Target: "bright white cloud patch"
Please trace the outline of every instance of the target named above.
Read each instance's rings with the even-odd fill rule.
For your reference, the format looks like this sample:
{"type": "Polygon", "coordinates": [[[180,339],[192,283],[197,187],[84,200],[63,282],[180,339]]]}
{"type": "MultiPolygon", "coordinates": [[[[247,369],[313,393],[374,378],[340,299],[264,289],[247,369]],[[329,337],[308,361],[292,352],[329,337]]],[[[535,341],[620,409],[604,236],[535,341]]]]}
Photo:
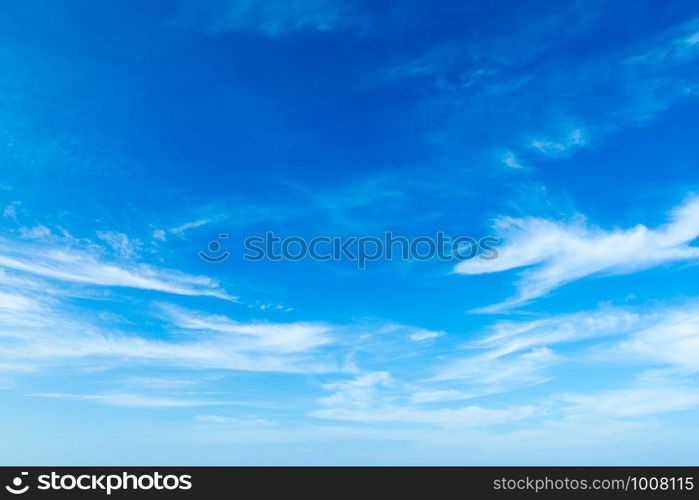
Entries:
{"type": "MultiPolygon", "coordinates": [[[[197,323],[197,330],[189,335],[163,336],[157,339],[121,332],[114,326],[108,327],[89,317],[78,317],[78,311],[69,309],[40,294],[29,295],[16,292],[3,292],[0,297],[3,301],[0,307],[0,359],[15,364],[43,368],[60,364],[75,364],[78,359],[84,367],[94,363],[103,366],[135,366],[147,362],[149,366],[177,367],[189,369],[211,369],[265,372],[319,373],[338,370],[337,362],[329,355],[310,357],[305,354],[321,344],[329,342],[328,339],[309,341],[304,339],[321,337],[327,329],[301,324],[250,324],[236,323],[236,329],[209,328],[206,323],[197,323]]],[[[184,323],[181,316],[171,326],[182,327],[184,323]]],[[[234,321],[226,319],[224,324],[233,325],[234,321]]],[[[195,327],[191,321],[186,327],[195,327]]]]}
{"type": "Polygon", "coordinates": [[[275,351],[283,353],[293,353],[307,351],[328,344],[332,342],[332,326],[318,323],[271,323],[267,322],[247,323],[241,323],[221,315],[210,315],[169,307],[164,308],[176,327],[185,329],[226,335],[232,339],[236,339],[240,346],[245,346],[249,349],[275,351]]]}
{"type": "Polygon", "coordinates": [[[624,274],[649,268],[666,263],[699,258],[699,248],[690,245],[699,235],[699,198],[693,197],[671,212],[668,223],[653,229],[640,225],[627,229],[614,229],[606,230],[592,225],[583,219],[562,222],[538,218],[501,218],[496,221],[495,230],[504,243],[499,249],[499,257],[492,260],[474,259],[458,263],[454,269],[456,273],[471,275],[491,273],[523,268],[518,285],[519,292],[516,297],[504,303],[484,310],[498,310],[522,304],[541,296],[562,285],[588,276],[600,274],[624,274]]]}
{"type": "MultiPolygon", "coordinates": [[[[174,270],[163,269],[145,264],[133,263],[124,263],[116,264],[102,260],[97,254],[88,251],[65,246],[61,249],[47,249],[41,245],[27,246],[0,239],[0,266],[9,269],[54,280],[110,287],[120,287],[135,288],[189,296],[210,296],[232,301],[237,299],[220,288],[217,282],[209,278],[201,276],[193,276],[174,270]]],[[[129,250],[130,247],[122,247],[127,241],[121,238],[112,239],[111,235],[109,239],[120,250],[129,250]]]]}
{"type": "Polygon", "coordinates": [[[417,342],[434,339],[439,337],[445,334],[445,332],[420,329],[410,334],[410,340],[417,342]]]}

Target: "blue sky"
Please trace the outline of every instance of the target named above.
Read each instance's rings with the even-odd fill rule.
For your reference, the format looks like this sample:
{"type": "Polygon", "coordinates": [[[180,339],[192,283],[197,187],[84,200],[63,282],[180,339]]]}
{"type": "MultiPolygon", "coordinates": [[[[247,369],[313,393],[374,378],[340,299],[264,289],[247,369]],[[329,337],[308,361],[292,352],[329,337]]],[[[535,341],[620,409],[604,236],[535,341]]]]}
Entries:
{"type": "Polygon", "coordinates": [[[697,126],[699,78],[699,6],[694,2],[486,2],[252,1],[40,2],[31,0],[0,5],[0,273],[0,462],[15,464],[696,464],[699,406],[699,184],[697,126]],[[249,262],[243,259],[243,238],[268,231],[284,236],[381,236],[386,230],[401,235],[498,236],[500,256],[494,260],[372,261],[364,272],[350,261],[249,262]],[[222,232],[230,258],[218,264],[205,263],[197,254],[222,232]]]}

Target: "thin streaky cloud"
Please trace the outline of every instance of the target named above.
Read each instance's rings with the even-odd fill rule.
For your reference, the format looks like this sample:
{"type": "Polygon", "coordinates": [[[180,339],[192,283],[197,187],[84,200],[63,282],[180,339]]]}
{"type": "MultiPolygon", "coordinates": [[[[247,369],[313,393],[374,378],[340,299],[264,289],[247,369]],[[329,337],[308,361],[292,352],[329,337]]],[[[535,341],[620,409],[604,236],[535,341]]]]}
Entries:
{"type": "Polygon", "coordinates": [[[323,387],[332,393],[319,401],[324,408],[312,411],[309,415],[322,419],[351,421],[367,423],[378,423],[401,422],[405,424],[421,424],[441,427],[468,428],[496,425],[528,418],[537,414],[537,408],[530,406],[516,406],[504,408],[488,408],[472,405],[454,408],[445,408],[429,409],[411,404],[385,393],[384,389],[393,387],[395,383],[388,372],[372,372],[357,375],[354,379],[327,384],[323,387]]]}
{"type": "Polygon", "coordinates": [[[112,394],[82,394],[60,393],[37,393],[30,396],[48,399],[56,399],[91,402],[109,406],[125,407],[132,408],[150,408],[154,409],[163,408],[180,408],[210,406],[222,406],[231,405],[232,403],[224,401],[187,399],[136,394],[128,394],[124,393],[112,394]]]}
{"type": "MultiPolygon", "coordinates": [[[[204,218],[181,224],[170,229],[169,232],[181,236],[189,230],[201,227],[210,223],[217,219],[211,218],[204,218]]],[[[158,233],[158,237],[160,240],[160,233],[158,233]]]]}
{"type": "Polygon", "coordinates": [[[124,287],[155,291],[188,296],[210,296],[230,301],[236,301],[237,297],[231,295],[221,288],[216,281],[204,276],[192,276],[179,271],[160,268],[146,264],[138,263],[129,264],[108,262],[88,251],[66,247],[62,249],[46,249],[39,245],[32,246],[16,244],[7,240],[0,240],[0,266],[21,272],[55,280],[110,287],[124,287]]]}
{"type": "Polygon", "coordinates": [[[586,220],[558,221],[531,217],[527,218],[500,218],[495,221],[494,229],[504,243],[499,249],[499,258],[492,260],[474,259],[457,264],[453,271],[459,274],[472,275],[502,272],[522,268],[517,286],[518,292],[516,296],[502,303],[480,309],[481,312],[495,312],[522,305],[544,295],[565,284],[590,276],[604,274],[628,274],[667,263],[698,259],[699,249],[689,244],[699,236],[699,198],[691,197],[671,212],[667,224],[654,228],[639,224],[632,228],[606,230],[589,224],[586,220]]]}

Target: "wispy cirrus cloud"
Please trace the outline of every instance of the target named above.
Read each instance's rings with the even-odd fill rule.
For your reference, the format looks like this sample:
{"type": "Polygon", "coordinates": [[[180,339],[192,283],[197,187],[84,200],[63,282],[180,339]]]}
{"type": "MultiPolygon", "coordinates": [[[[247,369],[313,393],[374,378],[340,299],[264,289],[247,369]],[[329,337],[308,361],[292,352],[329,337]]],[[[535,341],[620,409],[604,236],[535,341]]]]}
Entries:
{"type": "MultiPolygon", "coordinates": [[[[469,342],[464,347],[471,349],[486,349],[492,352],[494,356],[504,356],[514,353],[561,344],[626,335],[637,331],[643,325],[648,325],[673,312],[675,308],[663,308],[647,311],[621,307],[604,306],[597,309],[565,314],[551,315],[531,320],[512,321],[508,320],[498,321],[488,327],[483,338],[469,342]]],[[[686,308],[692,310],[691,302],[686,308]]]]}
{"type": "Polygon", "coordinates": [[[130,237],[124,233],[116,231],[97,231],[97,238],[105,242],[121,257],[129,259],[137,256],[142,244],[139,240],[130,237]]]}
{"type": "MultiPolygon", "coordinates": [[[[353,352],[371,350],[374,345],[393,346],[423,342],[444,334],[393,323],[335,325],[322,322],[275,322],[255,320],[238,321],[228,316],[161,303],[151,304],[142,311],[151,324],[146,330],[128,323],[128,331],[123,331],[124,326],[119,317],[103,316],[76,306],[66,297],[22,280],[0,280],[0,362],[39,370],[59,366],[98,366],[122,369],[141,366],[202,370],[296,373],[303,374],[344,372],[356,370],[351,360],[353,352]]],[[[171,384],[167,381],[148,382],[144,385],[158,383],[164,387],[171,384]]],[[[383,354],[390,356],[393,347],[383,354]]]]}
{"type": "MultiPolygon", "coordinates": [[[[209,369],[262,372],[318,373],[339,371],[338,362],[330,355],[321,353],[312,356],[308,354],[319,344],[307,343],[291,347],[294,339],[321,335],[317,327],[303,324],[271,324],[265,325],[240,323],[236,330],[208,328],[202,324],[188,335],[169,336],[164,334],[156,338],[151,335],[119,332],[118,326],[102,323],[92,316],[60,304],[54,299],[37,293],[31,294],[9,291],[2,294],[4,306],[0,307],[0,361],[39,368],[77,363],[78,359],[83,365],[98,362],[103,366],[125,367],[141,365],[198,369],[209,369]]],[[[182,327],[184,320],[180,316],[174,325],[165,323],[160,328],[182,327]]]]}
{"type": "Polygon", "coordinates": [[[476,405],[471,405],[454,409],[450,408],[428,409],[390,405],[363,409],[349,408],[329,408],[312,411],[310,415],[318,418],[369,423],[395,423],[432,425],[456,428],[469,428],[499,425],[531,417],[537,412],[533,406],[519,406],[500,409],[486,408],[476,405]]]}
{"type": "Polygon", "coordinates": [[[222,218],[220,215],[216,217],[203,218],[181,224],[170,229],[169,232],[181,236],[188,231],[192,229],[195,229],[208,224],[215,220],[218,220],[222,218]]]}
{"type": "Polygon", "coordinates": [[[242,323],[222,315],[215,315],[166,306],[164,310],[174,326],[181,329],[213,333],[220,335],[227,335],[237,339],[241,348],[256,350],[265,350],[283,353],[296,353],[311,350],[334,342],[332,335],[334,329],[331,325],[320,323],[303,322],[289,323],[274,323],[266,322],[242,323]]]}
{"type": "Polygon", "coordinates": [[[542,158],[565,159],[584,147],[597,144],[616,131],[645,124],[672,106],[696,97],[699,84],[696,61],[699,56],[699,18],[679,23],[639,40],[632,37],[625,43],[591,50],[579,59],[572,60],[562,46],[582,43],[600,29],[616,29],[616,25],[605,26],[604,9],[583,7],[578,2],[557,9],[535,26],[515,25],[511,31],[486,38],[482,45],[469,37],[465,40],[454,38],[429,47],[424,53],[405,57],[404,61],[382,70],[369,81],[374,85],[394,85],[408,82],[419,83],[424,102],[422,106],[440,129],[434,133],[444,143],[447,136],[457,143],[470,143],[473,128],[501,146],[495,150],[509,152],[497,162],[512,168],[539,163],[542,158]],[[562,39],[559,27],[561,22],[570,28],[562,39]]]}
{"type": "Polygon", "coordinates": [[[585,136],[585,132],[579,128],[574,128],[559,139],[536,139],[531,142],[531,147],[548,156],[560,158],[568,156],[586,144],[587,140],[585,136]]]}
{"type": "Polygon", "coordinates": [[[610,418],[629,418],[690,409],[699,406],[699,388],[674,384],[665,384],[661,386],[645,386],[639,385],[628,388],[618,389],[588,394],[568,394],[560,396],[560,400],[565,406],[564,411],[570,415],[595,415],[610,418]]]}
{"type": "Polygon", "coordinates": [[[574,363],[643,367],[644,370],[656,369],[643,377],[660,386],[669,382],[664,376],[670,374],[691,375],[699,371],[699,343],[696,339],[699,332],[699,308],[696,298],[669,304],[657,304],[646,307],[620,307],[605,305],[593,310],[547,316],[531,320],[504,320],[496,322],[486,328],[481,337],[468,342],[433,364],[431,377],[410,383],[411,399],[416,402],[454,401],[507,392],[555,380],[561,366],[569,367],[574,363]]]}
{"type": "MultiPolygon", "coordinates": [[[[66,245],[49,245],[20,243],[0,238],[0,267],[53,280],[109,287],[121,287],[141,289],[188,296],[210,296],[231,301],[238,300],[235,296],[228,294],[216,281],[204,276],[194,276],[175,270],[165,269],[141,263],[124,261],[118,263],[106,261],[95,252],[66,245]]],[[[120,249],[125,240],[111,236],[107,238],[120,249]]]]}
{"type": "Polygon", "coordinates": [[[138,394],[127,394],[123,393],[105,394],[84,394],[62,393],[37,393],[31,395],[36,397],[48,399],[57,399],[92,402],[108,406],[135,408],[149,408],[153,409],[162,408],[181,408],[211,406],[224,406],[232,404],[226,401],[193,399],[189,399],[172,397],[166,397],[138,394]]]}
{"type": "Polygon", "coordinates": [[[323,0],[291,0],[287,1],[273,0],[245,0],[239,1],[216,0],[206,3],[188,1],[173,22],[177,24],[195,27],[205,32],[215,34],[237,30],[260,33],[266,36],[274,37],[306,30],[321,32],[341,28],[358,22],[358,17],[351,5],[343,1],[323,0]]]}
{"type": "Polygon", "coordinates": [[[434,374],[427,382],[458,382],[461,387],[465,383],[469,390],[465,394],[472,394],[478,390],[484,393],[504,392],[520,387],[548,381],[555,377],[554,368],[563,363],[569,366],[573,360],[586,363],[634,366],[659,370],[653,378],[649,372],[645,378],[651,380],[671,373],[689,375],[699,372],[699,304],[696,298],[669,304],[657,304],[645,307],[619,307],[604,305],[597,309],[573,313],[553,315],[531,320],[502,320],[489,326],[482,337],[464,344],[461,352],[457,351],[436,365],[434,374]],[[554,349],[562,350],[566,346],[565,355],[554,354],[554,349]]]}
{"type": "Polygon", "coordinates": [[[25,240],[0,239],[0,358],[5,366],[25,366],[35,369],[76,364],[86,366],[97,363],[102,366],[122,368],[144,365],[175,368],[290,373],[324,373],[353,370],[352,353],[375,343],[424,343],[445,333],[380,321],[370,324],[341,325],[304,321],[281,323],[265,321],[238,321],[228,316],[171,305],[150,304],[141,312],[153,322],[143,331],[133,322],[122,323],[119,319],[77,306],[71,301],[73,284],[81,284],[81,294],[99,287],[121,287],[186,296],[209,296],[235,301],[217,282],[209,278],[140,263],[134,260],[134,239],[123,233],[112,231],[98,231],[98,239],[107,243],[120,257],[108,258],[104,246],[86,239],[76,239],[65,231],[59,237],[48,229],[25,240]]]}
{"type": "Polygon", "coordinates": [[[21,206],[21,202],[17,201],[13,201],[8,205],[4,207],[2,214],[4,218],[12,219],[16,221],[17,219],[17,215],[18,207],[21,206]]]}
{"type": "Polygon", "coordinates": [[[699,258],[699,249],[689,244],[699,236],[699,198],[691,197],[671,212],[668,223],[653,229],[640,224],[632,228],[607,230],[591,225],[584,219],[563,222],[538,218],[500,218],[496,220],[494,228],[505,244],[499,248],[499,258],[492,260],[474,259],[457,264],[453,270],[458,274],[473,275],[500,272],[523,268],[518,284],[518,294],[506,302],[482,309],[483,312],[492,312],[520,305],[545,294],[567,283],[589,276],[603,274],[625,274],[672,262],[699,258]]]}
{"type": "Polygon", "coordinates": [[[428,425],[455,428],[469,428],[496,425],[520,420],[533,416],[537,410],[534,406],[517,406],[502,408],[486,408],[476,405],[471,405],[454,408],[443,407],[431,409],[414,405],[404,399],[404,395],[384,391],[385,388],[391,388],[396,384],[388,372],[370,372],[357,375],[354,379],[326,384],[324,389],[331,391],[331,395],[324,397],[319,401],[324,408],[312,411],[310,415],[317,418],[372,423],[400,423],[410,425],[428,425]]]}
{"type": "Polygon", "coordinates": [[[239,417],[224,415],[210,415],[205,414],[201,415],[197,415],[194,419],[198,422],[208,424],[213,424],[217,426],[229,427],[237,429],[242,428],[253,428],[275,426],[275,423],[267,419],[255,417],[239,417]]]}
{"type": "Polygon", "coordinates": [[[616,362],[645,364],[658,367],[675,372],[692,374],[699,372],[699,306],[695,303],[685,307],[672,309],[661,315],[654,321],[645,321],[636,332],[621,339],[618,343],[602,352],[605,357],[616,362]]]}
{"type": "Polygon", "coordinates": [[[547,347],[539,347],[514,355],[507,355],[494,351],[489,351],[483,354],[472,356],[457,357],[449,360],[437,369],[436,374],[429,380],[436,381],[458,380],[462,384],[468,384],[473,392],[488,393],[505,392],[519,387],[541,383],[551,379],[544,371],[560,363],[564,360],[547,347]]]}
{"type": "Polygon", "coordinates": [[[455,389],[414,392],[416,386],[395,380],[388,372],[365,372],[345,381],[331,383],[323,386],[331,394],[318,400],[322,408],[312,411],[310,415],[317,418],[361,423],[365,425],[379,425],[389,423],[400,423],[408,428],[430,426],[451,432],[478,429],[482,437],[489,439],[493,436],[487,428],[506,424],[520,429],[513,434],[522,438],[531,433],[549,437],[554,429],[567,429],[572,432],[583,431],[594,422],[607,428],[616,428],[628,424],[646,427],[650,422],[645,418],[660,414],[699,408],[699,388],[691,383],[665,380],[648,383],[641,377],[624,386],[600,391],[557,393],[535,399],[529,405],[515,406],[485,406],[473,403],[466,405],[453,403],[470,397],[455,389]]]}

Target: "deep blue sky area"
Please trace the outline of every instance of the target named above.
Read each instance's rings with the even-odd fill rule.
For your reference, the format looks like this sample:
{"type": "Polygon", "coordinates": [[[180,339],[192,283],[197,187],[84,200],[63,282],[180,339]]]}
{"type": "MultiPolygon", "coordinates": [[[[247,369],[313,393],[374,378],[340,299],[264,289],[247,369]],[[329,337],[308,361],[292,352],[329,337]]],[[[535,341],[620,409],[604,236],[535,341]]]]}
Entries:
{"type": "Polygon", "coordinates": [[[0,2],[0,430],[0,462],[35,464],[600,464],[696,464],[699,354],[699,140],[699,5],[693,1],[449,1],[236,0],[113,2],[0,2]],[[281,237],[382,238],[387,231],[406,238],[447,236],[497,239],[497,259],[379,258],[362,269],[353,259],[245,260],[244,239],[272,232],[281,237]],[[200,253],[224,255],[223,262],[211,263],[200,253]]]}

